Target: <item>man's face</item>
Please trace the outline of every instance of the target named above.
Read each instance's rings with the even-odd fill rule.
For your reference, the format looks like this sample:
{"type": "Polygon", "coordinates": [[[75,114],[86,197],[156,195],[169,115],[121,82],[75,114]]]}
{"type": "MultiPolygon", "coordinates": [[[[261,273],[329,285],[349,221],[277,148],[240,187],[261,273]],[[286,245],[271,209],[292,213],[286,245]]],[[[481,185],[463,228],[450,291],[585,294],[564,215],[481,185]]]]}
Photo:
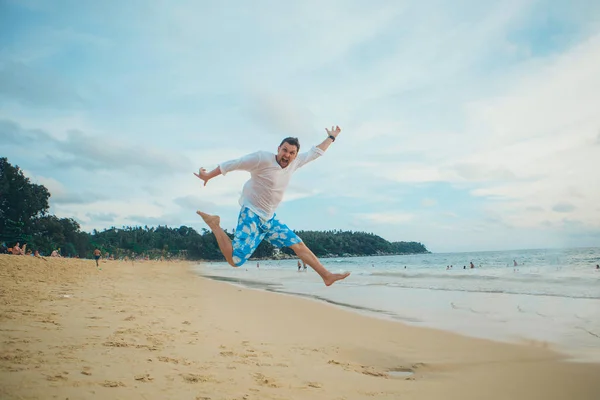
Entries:
{"type": "Polygon", "coordinates": [[[286,142],[281,145],[278,149],[278,153],[276,157],[276,160],[281,167],[285,168],[296,158],[297,154],[297,147],[286,142]]]}

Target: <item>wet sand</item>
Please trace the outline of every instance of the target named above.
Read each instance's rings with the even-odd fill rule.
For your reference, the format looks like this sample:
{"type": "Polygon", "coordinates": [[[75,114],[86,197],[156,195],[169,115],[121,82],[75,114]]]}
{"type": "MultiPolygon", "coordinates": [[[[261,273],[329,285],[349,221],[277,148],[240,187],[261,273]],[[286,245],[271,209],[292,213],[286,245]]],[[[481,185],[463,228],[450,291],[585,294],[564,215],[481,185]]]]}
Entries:
{"type": "Polygon", "coordinates": [[[191,272],[189,263],[129,262],[102,261],[100,271],[92,260],[50,259],[1,255],[0,260],[0,399],[15,399],[366,399],[374,397],[388,399],[597,399],[600,392],[600,364],[569,363],[542,343],[522,345],[491,342],[369,317],[317,301],[258,290],[245,289],[200,277],[191,272]]]}

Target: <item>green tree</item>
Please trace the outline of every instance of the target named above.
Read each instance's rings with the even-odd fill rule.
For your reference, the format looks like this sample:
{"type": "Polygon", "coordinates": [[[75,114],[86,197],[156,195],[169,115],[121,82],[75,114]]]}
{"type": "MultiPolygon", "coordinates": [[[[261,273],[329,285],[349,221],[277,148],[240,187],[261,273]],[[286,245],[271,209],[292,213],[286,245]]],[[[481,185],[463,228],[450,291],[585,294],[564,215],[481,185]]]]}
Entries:
{"type": "Polygon", "coordinates": [[[93,250],[87,233],[80,231],[80,225],[74,220],[70,218],[64,218],[60,219],[53,215],[46,215],[36,219],[29,247],[43,254],[49,254],[54,250],[60,248],[62,256],[73,256],[86,257],[90,256],[93,250]]]}
{"type": "Polygon", "coordinates": [[[9,163],[7,158],[0,158],[0,238],[7,241],[28,240],[33,233],[35,223],[36,219],[46,214],[49,208],[48,200],[51,195],[44,186],[31,183],[18,166],[13,166],[9,163]]]}

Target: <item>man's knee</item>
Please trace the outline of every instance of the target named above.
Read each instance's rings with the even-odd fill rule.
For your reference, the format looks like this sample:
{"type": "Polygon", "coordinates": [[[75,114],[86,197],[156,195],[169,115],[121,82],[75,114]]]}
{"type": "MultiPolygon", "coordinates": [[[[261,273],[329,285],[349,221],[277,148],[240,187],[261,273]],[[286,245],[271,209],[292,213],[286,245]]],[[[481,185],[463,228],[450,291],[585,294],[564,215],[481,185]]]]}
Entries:
{"type": "Polygon", "coordinates": [[[303,250],[307,248],[307,247],[304,242],[300,242],[290,246],[291,249],[296,253],[303,250]]]}

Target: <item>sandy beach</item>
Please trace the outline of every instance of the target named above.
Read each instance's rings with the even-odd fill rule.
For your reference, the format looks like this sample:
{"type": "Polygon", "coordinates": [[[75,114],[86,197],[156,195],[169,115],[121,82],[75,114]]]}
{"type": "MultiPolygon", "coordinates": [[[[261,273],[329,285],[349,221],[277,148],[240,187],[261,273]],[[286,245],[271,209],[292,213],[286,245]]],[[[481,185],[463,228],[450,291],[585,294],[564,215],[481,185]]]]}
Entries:
{"type": "Polygon", "coordinates": [[[598,399],[600,395],[600,364],[570,363],[542,343],[508,344],[470,338],[438,330],[407,326],[401,323],[369,317],[317,301],[238,287],[196,276],[186,262],[103,262],[98,270],[93,260],[53,259],[2,255],[0,261],[0,398],[9,399],[371,399],[598,399]],[[389,371],[399,371],[401,376],[391,376],[389,371]]]}

